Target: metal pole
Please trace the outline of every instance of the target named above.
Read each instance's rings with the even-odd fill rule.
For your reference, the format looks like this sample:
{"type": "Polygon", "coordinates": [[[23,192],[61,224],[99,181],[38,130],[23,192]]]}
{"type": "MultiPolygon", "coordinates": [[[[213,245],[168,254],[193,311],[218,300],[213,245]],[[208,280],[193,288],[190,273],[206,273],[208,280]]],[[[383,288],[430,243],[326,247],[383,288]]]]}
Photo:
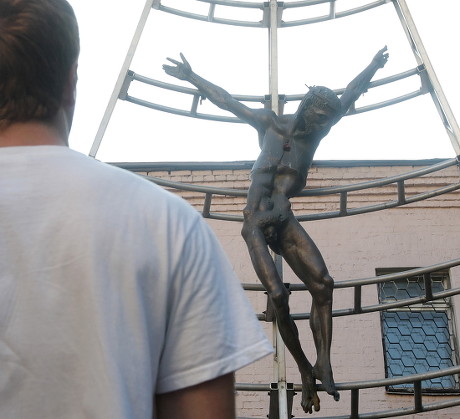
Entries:
{"type": "Polygon", "coordinates": [[[146,2],[129,49],[126,56],[110,99],[91,148],[89,155],[91,157],[95,157],[97,153],[109,122],[113,112],[121,90],[136,50],[146,22],[153,4],[155,0],[146,0],[146,2]]]}
{"type": "Polygon", "coordinates": [[[269,78],[272,110],[277,114],[279,113],[278,94],[278,40],[277,36],[278,22],[278,4],[276,0],[270,0],[270,15],[269,38],[269,78]]]}
{"type": "MultiPolygon", "coordinates": [[[[273,322],[273,336],[275,352],[274,365],[274,376],[277,382],[278,396],[278,405],[279,413],[278,419],[289,419],[289,414],[287,392],[286,362],[285,353],[285,344],[280,334],[276,319],[273,322]]],[[[280,255],[273,255],[279,276],[283,278],[282,267],[282,259],[280,255]]]]}
{"type": "Polygon", "coordinates": [[[411,45],[414,54],[419,65],[423,65],[426,71],[431,84],[430,93],[440,116],[449,136],[451,142],[457,156],[460,156],[460,129],[438,80],[436,74],[428,56],[411,15],[409,9],[405,0],[393,0],[393,3],[411,45]]]}
{"type": "MultiPolygon", "coordinates": [[[[276,0],[270,0],[270,14],[269,37],[269,77],[271,101],[271,108],[277,114],[279,114],[278,75],[278,40],[277,36],[278,24],[278,4],[276,0]]],[[[285,346],[278,329],[276,321],[274,321],[274,342],[275,346],[274,373],[278,386],[278,397],[279,419],[289,419],[288,414],[286,371],[285,346]]],[[[282,278],[282,260],[278,255],[274,255],[280,277],[282,278]]]]}

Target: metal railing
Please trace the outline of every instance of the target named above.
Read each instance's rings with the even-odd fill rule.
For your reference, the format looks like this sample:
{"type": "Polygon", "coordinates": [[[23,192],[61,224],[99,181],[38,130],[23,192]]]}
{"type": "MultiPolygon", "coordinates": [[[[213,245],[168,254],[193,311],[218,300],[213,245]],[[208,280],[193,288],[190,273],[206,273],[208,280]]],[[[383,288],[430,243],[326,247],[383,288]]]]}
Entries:
{"type": "MultiPolygon", "coordinates": [[[[298,196],[319,196],[339,194],[339,208],[335,211],[296,215],[298,221],[307,221],[341,217],[354,215],[377,211],[413,203],[437,196],[460,189],[460,181],[432,190],[408,196],[404,183],[408,180],[448,168],[459,164],[456,158],[443,161],[434,165],[395,176],[354,184],[323,188],[307,189],[301,192],[298,196]],[[348,207],[349,193],[361,190],[385,186],[396,183],[397,189],[395,199],[380,203],[353,208],[348,207]]],[[[211,211],[214,196],[218,195],[234,197],[247,197],[247,189],[218,188],[210,186],[182,183],[147,175],[138,174],[146,179],[165,187],[187,191],[192,191],[204,194],[204,200],[202,214],[205,218],[220,220],[243,222],[243,215],[217,213],[211,211]]]]}
{"type": "MultiPolygon", "coordinates": [[[[341,392],[350,391],[350,415],[327,416],[327,418],[343,419],[348,418],[364,418],[369,419],[388,418],[443,409],[460,405],[460,398],[457,391],[452,399],[427,404],[423,404],[422,381],[453,375],[457,376],[460,372],[460,365],[434,371],[395,378],[386,378],[374,380],[336,383],[337,390],[341,392]],[[402,384],[412,384],[414,389],[413,394],[413,406],[380,411],[369,413],[359,413],[360,391],[366,389],[388,387],[402,384]]],[[[429,281],[425,280],[425,295],[402,300],[396,302],[362,307],[361,300],[361,290],[363,286],[376,284],[428,274],[460,265],[460,258],[449,261],[416,269],[368,278],[335,282],[335,288],[354,288],[354,306],[348,309],[333,311],[333,317],[355,314],[361,314],[386,310],[393,308],[407,306],[445,298],[460,294],[460,288],[450,289],[441,292],[433,293],[429,281]]],[[[239,391],[261,391],[270,393],[277,390],[272,384],[237,383],[235,388],[239,391]]],[[[247,291],[266,291],[261,284],[243,284],[243,288],[247,291]]],[[[306,286],[302,284],[285,284],[290,292],[307,290],[306,286]]],[[[288,388],[292,399],[294,392],[301,392],[302,388],[300,384],[289,383],[288,388]]],[[[309,319],[309,313],[292,314],[293,320],[309,319]]],[[[266,321],[266,313],[258,314],[259,320],[266,321]]],[[[324,391],[323,387],[320,383],[317,387],[319,391],[324,391]]],[[[318,417],[318,419],[325,419],[325,417],[318,417]]],[[[249,419],[243,417],[237,419],[249,419]]]]}
{"type": "MultiPolygon", "coordinates": [[[[389,418],[431,411],[439,410],[456,406],[460,406],[460,397],[456,397],[451,399],[433,403],[423,404],[423,394],[421,385],[422,381],[452,375],[458,375],[460,372],[460,366],[455,366],[441,370],[420,374],[409,375],[401,378],[389,378],[378,380],[361,381],[340,383],[336,384],[337,390],[341,392],[347,391],[351,391],[350,415],[324,416],[314,416],[315,419],[327,419],[325,418],[344,419],[364,418],[366,419],[389,418]],[[396,409],[386,410],[369,413],[359,413],[359,402],[360,390],[374,388],[378,388],[408,383],[414,385],[413,403],[413,407],[403,407],[396,409]]],[[[237,383],[236,387],[238,391],[259,391],[268,392],[273,391],[273,387],[269,384],[251,384],[237,383]]],[[[290,386],[290,391],[297,392],[301,392],[301,385],[295,384],[290,386]]],[[[302,417],[296,416],[297,419],[306,419],[306,417],[302,417]]],[[[251,418],[239,417],[237,419],[249,419],[251,418]]],[[[320,384],[317,389],[322,390],[322,386],[320,384]]]]}
{"type": "MultiPolygon", "coordinates": [[[[460,258],[421,268],[413,269],[401,272],[377,276],[369,278],[338,281],[334,283],[334,289],[354,288],[354,303],[353,307],[333,311],[332,315],[335,317],[369,313],[413,305],[446,298],[460,294],[460,287],[456,288],[452,288],[441,292],[433,293],[429,283],[426,284],[425,295],[397,301],[389,303],[384,303],[376,305],[371,305],[363,307],[361,298],[362,294],[362,289],[364,286],[373,285],[385,282],[408,278],[418,275],[424,275],[429,273],[447,269],[460,265],[460,258]]],[[[247,291],[265,291],[264,285],[257,283],[244,283],[243,288],[247,291]]],[[[286,284],[287,289],[291,292],[300,291],[306,291],[307,287],[303,284],[286,284]]],[[[309,313],[293,313],[291,315],[294,320],[298,320],[309,319],[309,313]]],[[[266,320],[266,313],[258,314],[259,320],[266,320]]]]}
{"type": "MultiPolygon", "coordinates": [[[[225,0],[196,0],[202,3],[208,3],[208,10],[206,14],[202,13],[196,13],[175,7],[167,6],[168,1],[155,0],[152,7],[163,12],[186,18],[207,22],[237,26],[261,28],[268,28],[270,19],[269,2],[252,2],[225,0]],[[247,9],[260,10],[259,17],[251,20],[241,20],[228,17],[216,17],[216,10],[219,9],[219,14],[225,16],[229,9],[247,9]]],[[[351,8],[337,11],[337,0],[306,0],[302,1],[281,1],[277,2],[278,8],[278,27],[290,27],[311,24],[344,17],[355,14],[378,7],[390,2],[392,0],[383,0],[371,1],[358,7],[351,8]],[[303,9],[320,5],[325,5],[324,11],[322,10],[314,16],[304,19],[286,20],[283,16],[285,10],[292,9],[303,9]]]]}
{"type": "MultiPolygon", "coordinates": [[[[156,80],[136,73],[130,70],[127,74],[119,95],[119,99],[148,108],[177,115],[196,118],[206,120],[237,123],[245,123],[236,117],[223,115],[216,112],[215,114],[205,113],[199,111],[202,95],[198,90],[156,80]],[[167,106],[138,97],[129,94],[129,89],[134,81],[136,82],[162,89],[191,96],[190,106],[189,109],[183,109],[167,106]]],[[[424,70],[423,65],[415,68],[371,82],[369,86],[369,90],[381,86],[388,85],[413,76],[419,76],[420,80],[420,89],[379,102],[356,108],[351,108],[345,116],[362,113],[397,104],[430,92],[423,80],[424,74],[424,70]]],[[[244,102],[254,102],[261,103],[265,105],[270,103],[271,99],[270,95],[261,96],[249,95],[231,95],[237,100],[244,102]]],[[[305,94],[293,94],[291,95],[279,95],[280,105],[283,106],[287,103],[295,101],[299,101],[299,103],[305,94]]],[[[339,88],[333,90],[339,96],[344,92],[345,88],[339,88]]]]}

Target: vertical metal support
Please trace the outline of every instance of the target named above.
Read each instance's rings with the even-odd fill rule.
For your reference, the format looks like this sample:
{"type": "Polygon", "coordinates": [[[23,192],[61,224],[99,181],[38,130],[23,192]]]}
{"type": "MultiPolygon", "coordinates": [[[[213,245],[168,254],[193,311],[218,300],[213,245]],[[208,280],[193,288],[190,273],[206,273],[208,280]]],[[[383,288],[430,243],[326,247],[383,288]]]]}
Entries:
{"type": "Polygon", "coordinates": [[[355,286],[354,289],[354,314],[361,313],[362,311],[362,286],[355,286]]]}
{"type": "MultiPolygon", "coordinates": [[[[278,419],[289,419],[288,401],[287,392],[286,362],[285,344],[280,334],[276,319],[273,320],[273,339],[275,352],[274,361],[274,378],[276,382],[278,401],[278,419]]],[[[281,256],[275,254],[274,256],[275,262],[280,278],[282,278],[282,260],[281,256]]]]}
{"type": "Polygon", "coordinates": [[[405,189],[405,185],[404,180],[401,180],[397,182],[398,200],[398,204],[401,205],[405,204],[406,202],[405,189]]]}
{"type": "Polygon", "coordinates": [[[351,392],[351,398],[350,417],[351,419],[355,419],[359,418],[359,389],[352,389],[351,392]]]}
{"type": "Polygon", "coordinates": [[[205,218],[209,218],[210,214],[210,210],[212,199],[212,193],[206,193],[205,199],[202,212],[202,216],[205,218]]]}
{"type": "Polygon", "coordinates": [[[278,2],[275,0],[270,0],[270,14],[269,37],[269,78],[272,109],[276,114],[279,114],[278,95],[278,39],[277,35],[278,25],[278,2]]]}
{"type": "Polygon", "coordinates": [[[98,151],[107,127],[122,89],[123,85],[136,50],[146,22],[155,0],[146,0],[146,2],[137,27],[130,46],[126,56],[110,99],[103,117],[100,124],[98,131],[92,145],[89,155],[91,157],[95,157],[98,151]]]}
{"type": "Polygon", "coordinates": [[[336,15],[336,0],[331,0],[330,5],[329,17],[332,19],[335,19],[336,15]]]}
{"type": "MultiPolygon", "coordinates": [[[[272,110],[279,115],[278,79],[278,39],[277,35],[278,25],[278,2],[275,0],[270,0],[269,35],[269,77],[271,101],[272,110]]],[[[286,371],[285,346],[280,334],[275,320],[274,324],[274,340],[275,348],[274,371],[275,378],[277,382],[278,398],[278,405],[279,419],[289,419],[287,392],[286,371]]],[[[282,279],[281,264],[282,261],[280,255],[275,255],[275,263],[282,279]]]]}
{"type": "Polygon", "coordinates": [[[432,286],[431,277],[430,273],[426,273],[422,276],[424,277],[425,293],[425,294],[427,301],[431,301],[433,299],[433,295],[432,286]]]}
{"type": "Polygon", "coordinates": [[[414,384],[414,408],[416,412],[423,412],[422,393],[422,386],[421,381],[415,381],[414,384]]]}
{"type": "MultiPolygon", "coordinates": [[[[278,388],[276,383],[272,383],[270,386],[270,390],[269,394],[270,398],[270,405],[269,414],[267,415],[268,419],[279,419],[278,404],[279,400],[278,395],[278,388]]],[[[293,383],[288,383],[287,392],[288,406],[288,410],[289,418],[293,417],[292,414],[293,399],[295,394],[294,387],[293,383]]]]}
{"type": "Polygon", "coordinates": [[[348,195],[347,191],[343,191],[345,192],[340,192],[340,215],[342,216],[346,216],[347,214],[347,199],[348,195]]]}
{"type": "Polygon", "coordinates": [[[448,134],[453,147],[457,156],[460,156],[460,129],[450,107],[433,68],[415,25],[405,0],[393,0],[394,6],[405,31],[414,54],[417,61],[427,73],[431,86],[430,91],[432,98],[448,134]]]}

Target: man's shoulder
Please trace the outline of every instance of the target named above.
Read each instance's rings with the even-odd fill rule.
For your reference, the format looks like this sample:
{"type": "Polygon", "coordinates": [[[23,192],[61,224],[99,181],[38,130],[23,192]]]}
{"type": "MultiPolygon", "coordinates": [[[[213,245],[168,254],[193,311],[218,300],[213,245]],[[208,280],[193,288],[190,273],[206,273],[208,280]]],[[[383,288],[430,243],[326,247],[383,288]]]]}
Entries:
{"type": "MultiPolygon", "coordinates": [[[[176,206],[183,200],[177,196],[154,183],[153,178],[151,181],[149,178],[119,167],[115,164],[102,162],[77,152],[71,151],[74,157],[68,158],[69,170],[79,172],[79,176],[81,184],[85,187],[90,187],[103,193],[113,192],[113,194],[123,197],[127,195],[132,197],[137,196],[137,199],[150,201],[155,200],[173,201],[176,206]]],[[[75,182],[79,182],[78,177],[75,177],[75,182]]]]}

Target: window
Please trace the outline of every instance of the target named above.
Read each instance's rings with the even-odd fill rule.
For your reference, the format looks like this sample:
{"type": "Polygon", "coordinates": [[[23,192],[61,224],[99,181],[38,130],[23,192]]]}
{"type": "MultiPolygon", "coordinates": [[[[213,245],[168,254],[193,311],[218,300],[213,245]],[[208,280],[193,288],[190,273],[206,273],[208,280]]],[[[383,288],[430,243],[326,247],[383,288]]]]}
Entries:
{"type": "MultiPolygon", "coordinates": [[[[457,355],[456,342],[450,298],[441,299],[388,310],[381,312],[381,320],[386,377],[392,378],[440,370],[457,364],[457,355]]],[[[408,299],[425,295],[425,279],[423,275],[402,279],[397,279],[384,283],[378,284],[379,303],[387,303],[408,299]]],[[[422,381],[422,391],[433,394],[459,392],[459,385],[458,378],[453,375],[422,381]]],[[[449,278],[447,270],[426,275],[431,284],[433,294],[450,288],[449,278]]],[[[387,387],[387,391],[397,393],[413,392],[413,385],[409,383],[387,387]]],[[[399,272],[407,269],[393,269],[376,269],[377,275],[399,272]]]]}

